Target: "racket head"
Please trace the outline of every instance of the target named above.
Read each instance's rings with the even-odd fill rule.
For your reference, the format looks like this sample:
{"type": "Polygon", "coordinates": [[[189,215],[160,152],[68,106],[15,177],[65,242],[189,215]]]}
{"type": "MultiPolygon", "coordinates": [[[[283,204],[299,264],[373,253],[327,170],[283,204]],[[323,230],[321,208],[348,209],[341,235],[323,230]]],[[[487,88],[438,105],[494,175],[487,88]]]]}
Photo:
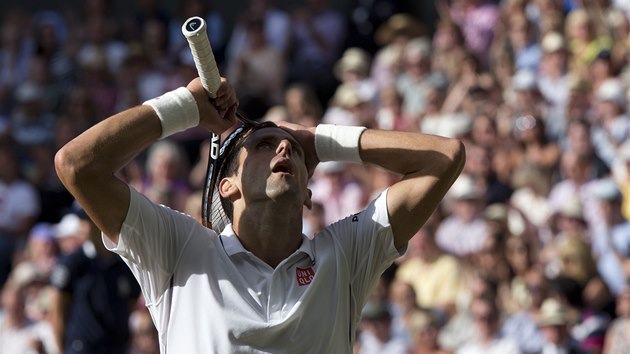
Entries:
{"type": "MultiPolygon", "coordinates": [[[[277,125],[271,122],[258,122],[250,120],[239,114],[238,115],[240,124],[233,129],[225,138],[221,144],[215,159],[212,152],[209,155],[208,168],[207,170],[202,203],[202,221],[205,226],[213,230],[219,234],[226,226],[232,222],[232,214],[233,210],[231,202],[221,197],[218,191],[218,184],[225,174],[229,161],[237,156],[236,153],[239,151],[247,137],[253,132],[259,129],[269,127],[277,127],[277,125]]],[[[209,148],[212,149],[212,140],[209,148]]]]}

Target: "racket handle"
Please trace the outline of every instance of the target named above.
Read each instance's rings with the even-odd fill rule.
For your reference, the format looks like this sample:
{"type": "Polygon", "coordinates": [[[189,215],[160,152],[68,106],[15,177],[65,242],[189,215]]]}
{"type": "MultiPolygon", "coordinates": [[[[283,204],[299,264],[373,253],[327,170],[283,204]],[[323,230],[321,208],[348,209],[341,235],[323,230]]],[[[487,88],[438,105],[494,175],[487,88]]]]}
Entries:
{"type": "Polygon", "coordinates": [[[195,65],[199,75],[202,85],[210,98],[214,99],[221,82],[220,76],[208,37],[206,23],[204,19],[200,17],[191,17],[186,20],[182,27],[182,32],[188,41],[193,57],[195,65]]]}

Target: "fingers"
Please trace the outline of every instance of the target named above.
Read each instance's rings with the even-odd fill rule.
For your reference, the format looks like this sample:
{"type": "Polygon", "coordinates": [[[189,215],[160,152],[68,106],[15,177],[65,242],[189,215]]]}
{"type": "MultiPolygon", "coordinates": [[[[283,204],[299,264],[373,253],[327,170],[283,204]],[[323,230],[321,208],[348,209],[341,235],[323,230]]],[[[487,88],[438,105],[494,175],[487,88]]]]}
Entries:
{"type": "Polygon", "coordinates": [[[217,92],[217,96],[215,99],[215,105],[220,112],[225,112],[234,105],[238,105],[238,101],[234,90],[229,83],[226,78],[221,78],[221,84],[217,92]]]}

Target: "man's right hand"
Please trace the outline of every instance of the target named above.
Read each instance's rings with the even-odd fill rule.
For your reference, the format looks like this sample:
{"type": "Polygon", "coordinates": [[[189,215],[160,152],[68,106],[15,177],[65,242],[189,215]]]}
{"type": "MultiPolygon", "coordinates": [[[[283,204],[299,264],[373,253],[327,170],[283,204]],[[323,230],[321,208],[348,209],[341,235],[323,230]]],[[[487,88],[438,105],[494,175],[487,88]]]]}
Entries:
{"type": "Polygon", "coordinates": [[[315,149],[315,127],[307,127],[299,124],[283,121],[276,122],[279,127],[287,131],[301,144],[305,155],[305,161],[310,178],[312,176],[316,167],[320,162],[315,149]]]}
{"type": "Polygon", "coordinates": [[[221,84],[217,92],[217,98],[213,100],[209,98],[206,92],[203,88],[199,78],[195,78],[187,86],[195,98],[198,108],[200,116],[200,121],[199,125],[212,132],[218,134],[222,133],[234,125],[236,121],[236,113],[238,106],[238,101],[234,90],[225,78],[221,78],[221,84]]]}

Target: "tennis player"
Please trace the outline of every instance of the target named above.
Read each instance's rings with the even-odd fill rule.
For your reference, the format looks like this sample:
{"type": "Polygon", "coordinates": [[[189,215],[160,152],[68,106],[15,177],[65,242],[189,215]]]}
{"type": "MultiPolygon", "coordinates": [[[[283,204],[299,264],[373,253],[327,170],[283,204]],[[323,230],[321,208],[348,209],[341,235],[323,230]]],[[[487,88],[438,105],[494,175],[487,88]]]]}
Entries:
{"type": "Polygon", "coordinates": [[[461,171],[465,158],[464,147],[458,140],[419,134],[330,125],[309,127],[287,124],[246,125],[232,132],[222,147],[222,162],[214,192],[222,201],[211,206],[225,211],[231,222],[218,233],[200,224],[191,217],[152,202],[116,177],[116,172],[153,142],[179,131],[199,125],[218,134],[233,129],[238,102],[231,86],[223,78],[215,103],[210,102],[199,80],[195,79],[187,87],[175,90],[104,120],[70,142],[57,153],[55,163],[59,177],[101,230],[106,247],[121,256],[136,276],[158,331],[162,353],[350,353],[363,305],[380,275],[406,248],[407,242],[426,221],[461,171]],[[373,164],[401,174],[402,178],[370,203],[366,209],[330,225],[310,239],[302,234],[302,210],[312,204],[307,184],[317,163],[330,160],[373,164]]]}

